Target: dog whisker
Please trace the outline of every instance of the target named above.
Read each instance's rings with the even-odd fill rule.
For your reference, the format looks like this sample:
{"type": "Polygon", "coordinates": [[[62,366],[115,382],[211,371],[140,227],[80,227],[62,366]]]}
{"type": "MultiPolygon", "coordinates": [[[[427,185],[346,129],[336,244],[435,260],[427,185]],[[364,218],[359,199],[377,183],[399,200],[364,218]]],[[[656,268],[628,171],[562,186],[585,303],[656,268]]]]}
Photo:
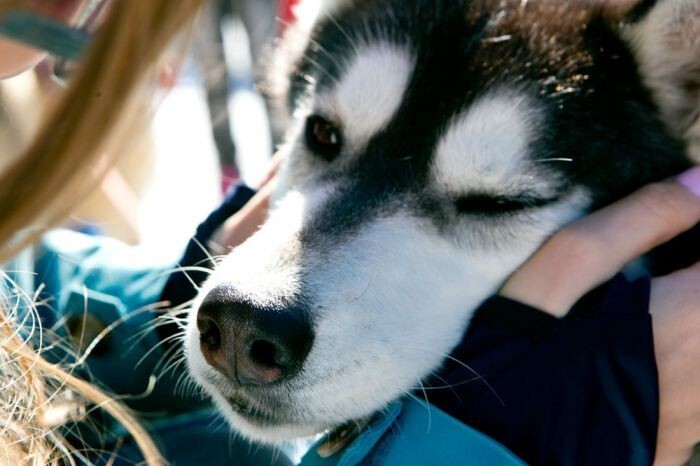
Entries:
{"type": "Polygon", "coordinates": [[[165,351],[163,355],[154,367],[153,371],[157,371],[161,368],[163,368],[161,372],[166,373],[171,361],[178,358],[179,355],[183,353],[183,346],[182,341],[184,341],[184,332],[178,335],[173,335],[173,342],[168,350],[165,351]]]}
{"type": "Polygon", "coordinates": [[[430,352],[434,354],[438,355],[448,360],[452,361],[471,372],[475,377],[475,379],[483,383],[496,398],[500,404],[505,405],[504,401],[502,399],[495,390],[485,378],[474,369],[467,364],[454,357],[451,355],[447,354],[427,348],[418,347],[414,346],[410,346],[402,345],[406,348],[416,349],[422,351],[430,352]]]}
{"type": "MultiPolygon", "coordinates": [[[[172,362],[162,368],[159,374],[160,377],[168,376],[166,375],[171,372],[174,377],[177,373],[178,369],[182,368],[182,373],[187,375],[186,367],[182,366],[182,365],[186,360],[181,357],[175,358],[172,362]]],[[[177,376],[180,377],[182,376],[177,376]]]]}
{"type": "Polygon", "coordinates": [[[358,296],[347,303],[348,304],[352,304],[362,299],[367,293],[370,289],[372,285],[372,279],[370,278],[366,287],[364,291],[358,296]]]}
{"type": "Polygon", "coordinates": [[[506,42],[512,39],[513,36],[509,34],[505,35],[500,36],[487,38],[483,39],[483,42],[486,43],[495,44],[499,43],[506,42]]]}
{"type": "Polygon", "coordinates": [[[198,284],[194,281],[186,271],[184,268],[178,266],[178,270],[182,273],[192,286],[194,288],[199,292],[200,288],[198,284]]]}
{"type": "MultiPolygon", "coordinates": [[[[135,365],[136,369],[152,354],[159,348],[180,337],[180,334],[169,335],[167,338],[161,340],[157,343],[144,354],[138,361],[135,365]]],[[[177,345],[173,345],[166,350],[154,367],[157,368],[163,359],[168,355],[172,353],[173,349],[177,349],[177,345]]]]}
{"type": "Polygon", "coordinates": [[[541,159],[535,161],[538,163],[559,162],[568,163],[574,163],[574,158],[561,157],[559,158],[555,158],[541,159]]]}
{"type": "Polygon", "coordinates": [[[213,273],[213,270],[210,268],[199,266],[177,266],[176,268],[166,271],[160,273],[160,276],[170,275],[178,273],[194,272],[198,272],[205,273],[209,275],[213,273]]]}
{"type": "MultiPolygon", "coordinates": [[[[339,81],[328,72],[324,67],[315,60],[309,56],[304,58],[304,62],[309,64],[320,73],[320,77],[326,77],[333,83],[337,85],[339,84],[339,81]]],[[[297,72],[296,75],[303,78],[309,85],[315,85],[317,81],[316,77],[306,74],[302,72],[297,72]]]]}
{"type": "Polygon", "coordinates": [[[347,31],[338,22],[332,13],[326,13],[325,16],[337,29],[340,34],[345,38],[347,42],[358,56],[360,55],[360,52],[357,41],[353,39],[347,31]]]}
{"type": "MultiPolygon", "coordinates": [[[[449,384],[441,385],[434,385],[427,387],[423,387],[422,390],[429,391],[449,389],[469,384],[478,381],[483,380],[479,377],[475,377],[457,382],[449,384]]],[[[419,387],[414,387],[410,390],[417,390],[422,389],[419,387]]],[[[453,393],[458,396],[457,392],[453,390],[453,393]]]]}
{"type": "Polygon", "coordinates": [[[196,238],[192,238],[192,240],[200,249],[212,263],[216,263],[215,259],[210,252],[208,248],[204,245],[196,238]]]}
{"type": "Polygon", "coordinates": [[[432,414],[430,406],[431,406],[429,400],[428,401],[428,396],[424,386],[421,380],[419,379],[418,378],[418,382],[425,400],[425,404],[428,414],[428,426],[427,431],[429,432],[432,425],[432,414]]]}
{"type": "MultiPolygon", "coordinates": [[[[322,53],[325,57],[329,59],[336,67],[340,69],[342,68],[342,64],[335,55],[331,53],[318,41],[309,35],[303,34],[299,31],[297,34],[307,40],[314,46],[313,51],[322,53]]],[[[288,31],[297,31],[290,26],[293,26],[293,23],[279,19],[279,23],[286,27],[288,31]]],[[[327,73],[324,67],[319,66],[319,71],[326,72],[328,77],[333,77],[327,73]]],[[[336,83],[338,82],[334,80],[336,83]]]]}

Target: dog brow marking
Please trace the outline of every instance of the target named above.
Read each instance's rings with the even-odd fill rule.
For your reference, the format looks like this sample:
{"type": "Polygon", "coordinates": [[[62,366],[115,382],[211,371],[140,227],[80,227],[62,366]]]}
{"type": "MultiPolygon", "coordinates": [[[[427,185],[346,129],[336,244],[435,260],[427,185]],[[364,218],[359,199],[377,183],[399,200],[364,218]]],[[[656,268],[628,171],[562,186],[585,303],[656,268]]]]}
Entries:
{"type": "Polygon", "coordinates": [[[477,101],[460,116],[456,118],[438,144],[433,165],[433,175],[450,193],[463,193],[467,191],[501,192],[514,184],[518,184],[528,178],[528,148],[538,116],[537,110],[530,110],[526,96],[508,94],[487,96],[477,101]]]}
{"type": "Polygon", "coordinates": [[[344,128],[347,140],[353,143],[364,143],[388,124],[401,105],[414,65],[414,61],[407,50],[387,43],[366,47],[358,46],[359,50],[335,90],[336,109],[344,128]]]}

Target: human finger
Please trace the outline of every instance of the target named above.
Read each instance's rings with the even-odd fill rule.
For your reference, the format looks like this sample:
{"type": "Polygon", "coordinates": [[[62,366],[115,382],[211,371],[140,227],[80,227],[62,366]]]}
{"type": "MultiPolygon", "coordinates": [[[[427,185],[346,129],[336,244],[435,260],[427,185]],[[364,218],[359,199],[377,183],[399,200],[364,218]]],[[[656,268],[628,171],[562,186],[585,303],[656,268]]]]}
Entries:
{"type": "Polygon", "coordinates": [[[506,282],[500,292],[504,296],[538,308],[557,316],[563,316],[580,297],[598,285],[608,280],[628,263],[656,246],[669,240],[700,222],[700,166],[686,172],[675,180],[669,180],[648,185],[631,195],[572,224],[556,234],[506,282]]]}
{"type": "Polygon", "coordinates": [[[660,398],[659,415],[659,423],[655,464],[660,466],[674,464],[684,464],[689,457],[697,440],[700,436],[700,400],[697,395],[700,388],[700,341],[697,337],[700,332],[700,262],[692,267],[663,277],[655,278],[652,282],[650,301],[654,340],[654,349],[657,362],[660,398]]]}
{"type": "Polygon", "coordinates": [[[214,243],[225,252],[240,245],[257,231],[266,219],[269,208],[270,197],[276,185],[276,177],[274,177],[259,189],[260,190],[247,202],[245,206],[227,220],[212,237],[214,243]]]}
{"type": "Polygon", "coordinates": [[[282,164],[284,157],[280,151],[272,157],[268,170],[263,178],[258,185],[258,189],[260,189],[269,183],[277,174],[282,164]]]}

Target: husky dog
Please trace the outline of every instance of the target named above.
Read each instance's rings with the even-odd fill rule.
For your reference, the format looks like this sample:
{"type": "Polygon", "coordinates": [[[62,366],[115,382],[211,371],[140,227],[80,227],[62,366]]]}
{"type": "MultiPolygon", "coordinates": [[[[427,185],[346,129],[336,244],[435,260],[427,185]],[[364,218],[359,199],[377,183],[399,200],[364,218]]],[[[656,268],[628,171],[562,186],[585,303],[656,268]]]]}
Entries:
{"type": "Polygon", "coordinates": [[[346,0],[322,3],[313,22],[300,21],[286,32],[277,53],[274,89],[285,97],[290,120],[284,167],[269,219],[255,235],[220,261],[203,288],[189,316],[186,349],[191,373],[213,398],[236,430],[250,438],[269,443],[314,434],[369,416],[416,387],[438,369],[461,338],[476,307],[559,227],[646,184],[683,171],[700,152],[700,1],[526,0],[346,0]]]}

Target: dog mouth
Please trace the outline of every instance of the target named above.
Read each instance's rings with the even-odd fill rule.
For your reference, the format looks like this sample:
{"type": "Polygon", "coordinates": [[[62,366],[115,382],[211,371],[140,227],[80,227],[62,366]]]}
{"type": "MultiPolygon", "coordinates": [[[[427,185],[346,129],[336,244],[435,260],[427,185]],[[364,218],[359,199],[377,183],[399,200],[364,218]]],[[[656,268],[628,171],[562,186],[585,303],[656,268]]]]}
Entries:
{"type": "Polygon", "coordinates": [[[225,396],[226,401],[234,412],[248,421],[263,426],[268,426],[282,423],[283,422],[279,415],[280,409],[270,409],[260,406],[260,403],[255,403],[250,401],[239,394],[237,393],[225,396]]]}

